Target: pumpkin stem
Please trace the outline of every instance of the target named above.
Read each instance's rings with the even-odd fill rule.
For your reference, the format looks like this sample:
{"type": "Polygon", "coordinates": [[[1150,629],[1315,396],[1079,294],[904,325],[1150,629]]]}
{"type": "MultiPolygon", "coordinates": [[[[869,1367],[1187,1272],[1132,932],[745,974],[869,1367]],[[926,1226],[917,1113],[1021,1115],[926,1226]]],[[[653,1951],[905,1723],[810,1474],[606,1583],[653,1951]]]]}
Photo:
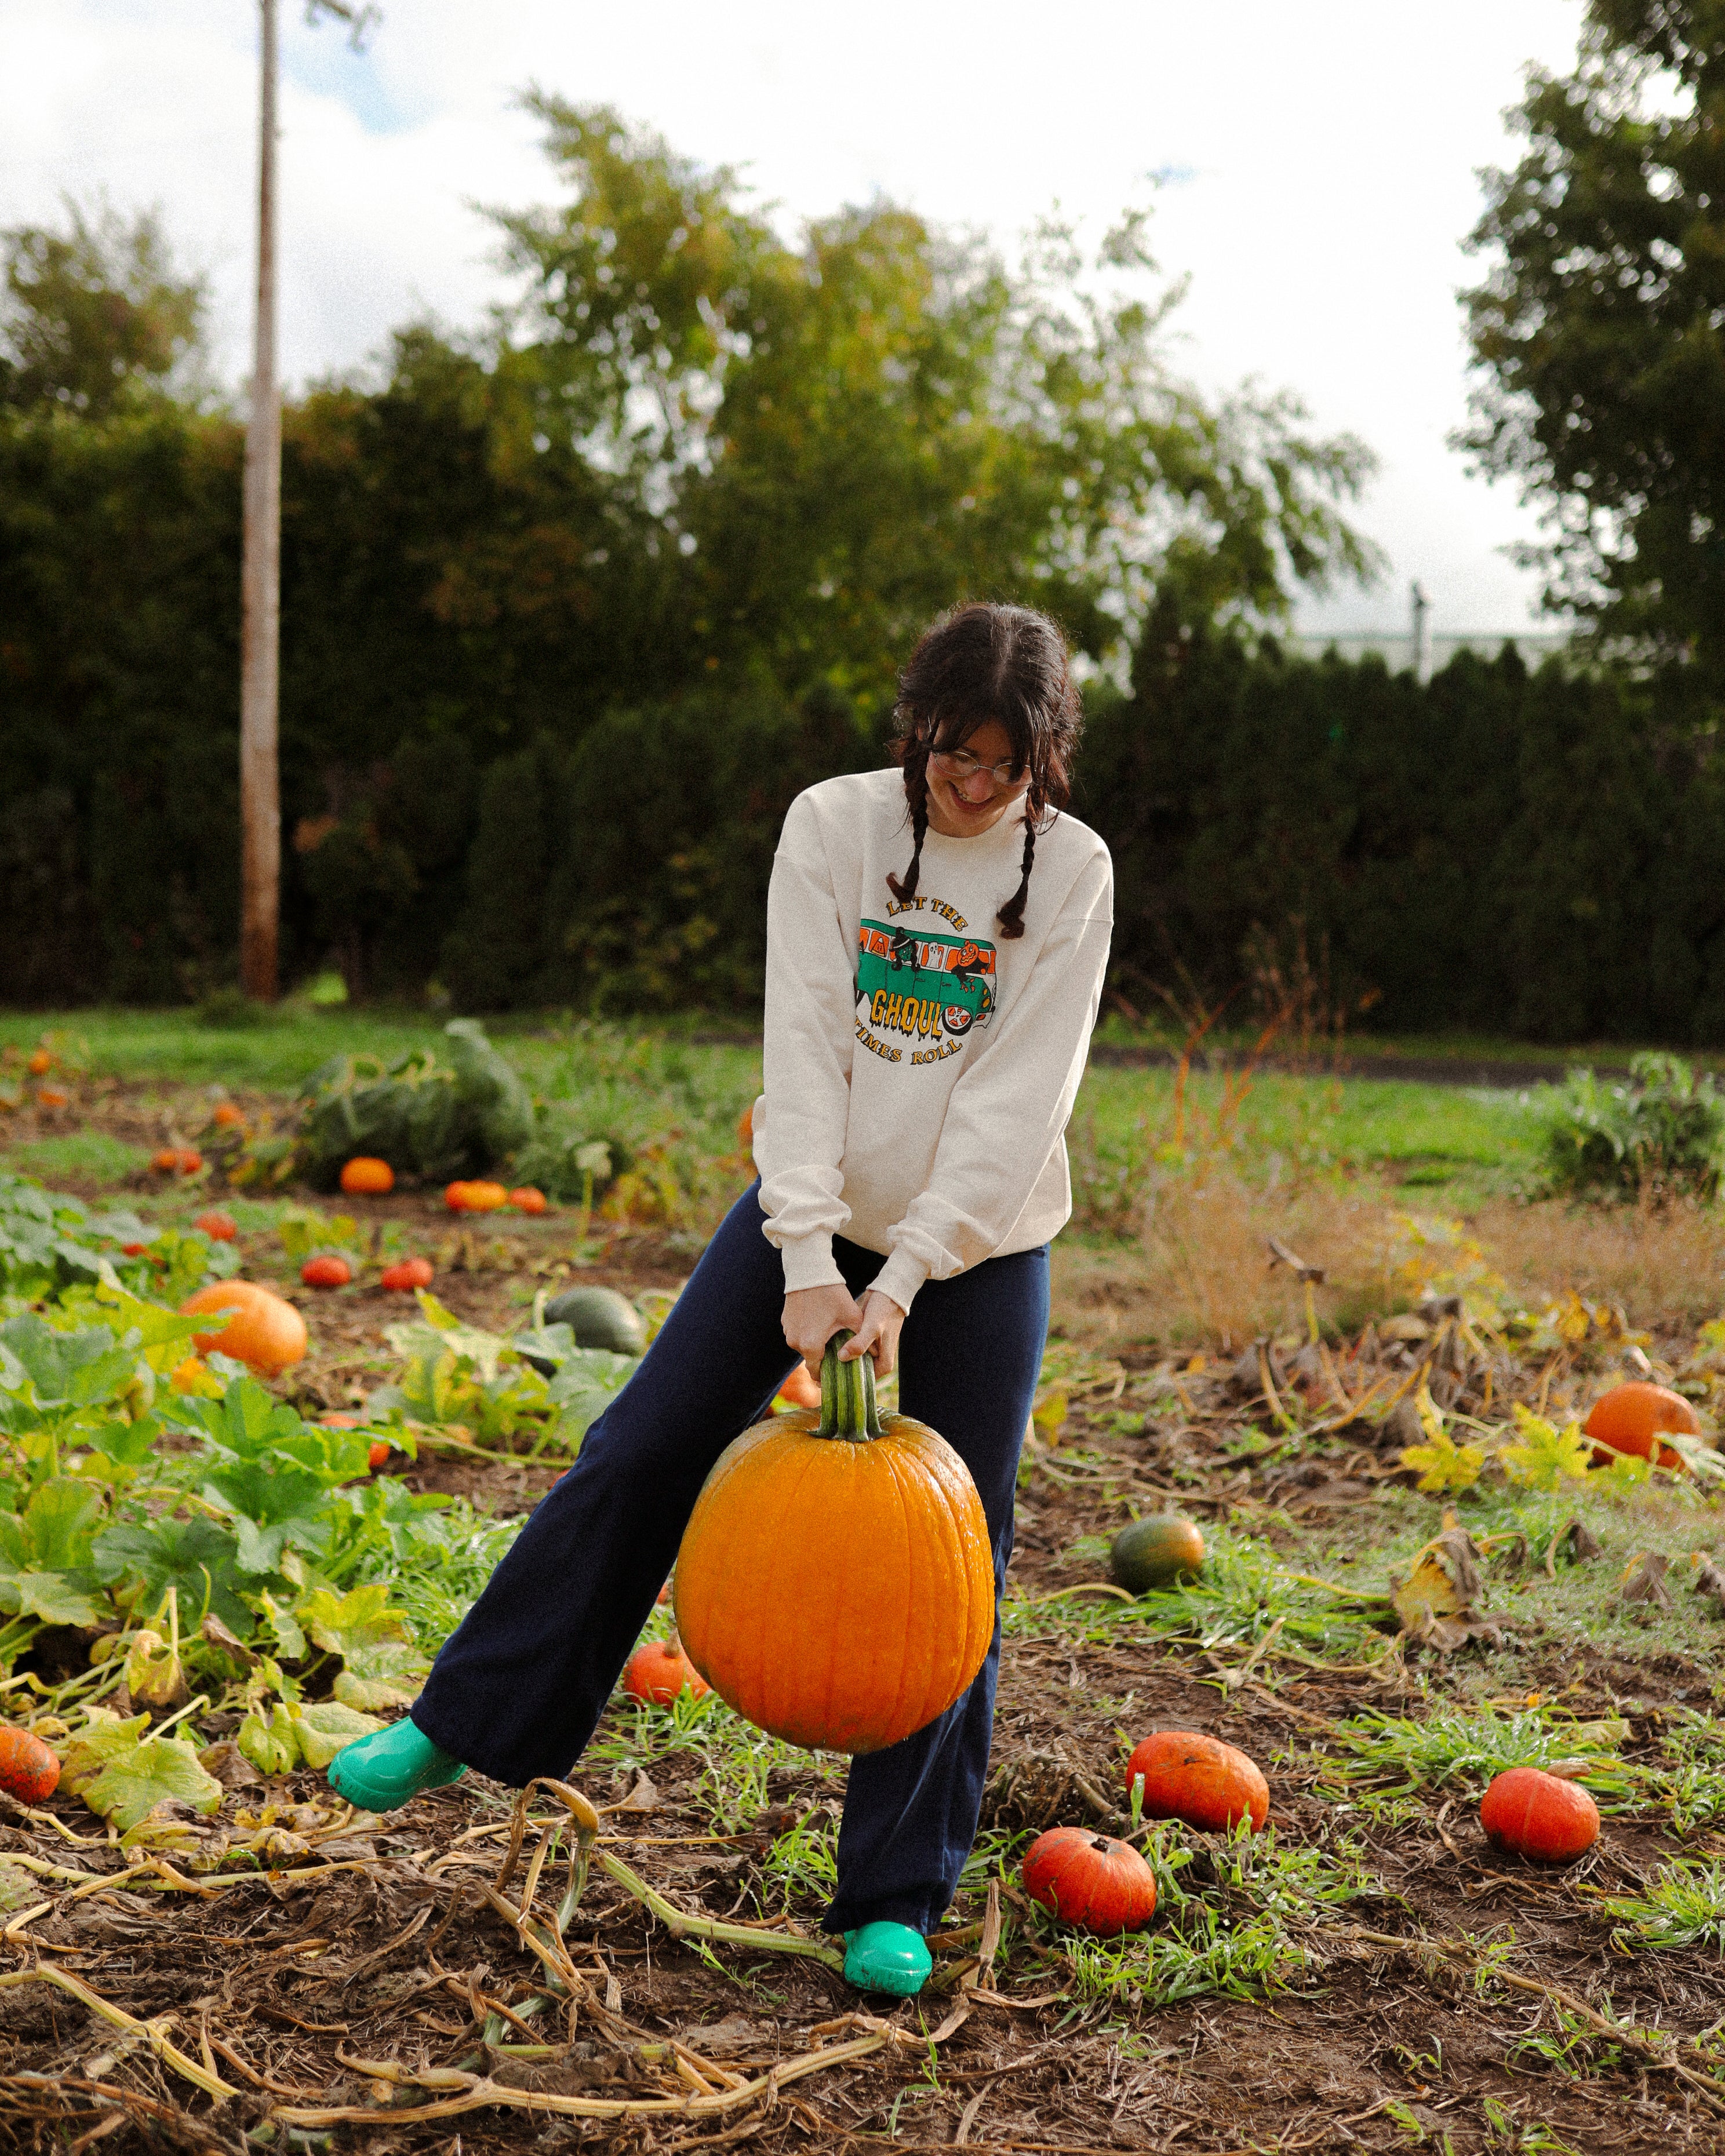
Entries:
{"type": "Polygon", "coordinates": [[[821,1368],[822,1414],[815,1435],[820,1437],[862,1440],[880,1437],[882,1432],[875,1394],[873,1358],[866,1354],[850,1362],[840,1361],[839,1350],[854,1336],[849,1329],[835,1333],[827,1343],[821,1368]]]}

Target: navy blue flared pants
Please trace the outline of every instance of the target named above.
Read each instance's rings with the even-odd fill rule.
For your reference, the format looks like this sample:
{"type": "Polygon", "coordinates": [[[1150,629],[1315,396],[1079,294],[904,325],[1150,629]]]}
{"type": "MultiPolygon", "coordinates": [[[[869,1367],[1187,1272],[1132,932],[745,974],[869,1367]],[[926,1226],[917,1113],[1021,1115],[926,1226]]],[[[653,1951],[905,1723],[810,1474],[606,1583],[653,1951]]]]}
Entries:
{"type": "MultiPolygon", "coordinates": [[[[732,1207],[634,1377],[587,1434],[576,1463],[540,1503],[465,1621],[444,1647],[412,1716],[419,1728],[445,1751],[495,1779],[520,1787],[536,1775],[567,1776],[588,1741],[669,1572],[704,1479],[725,1445],[762,1415],[796,1359],[783,1341],[782,1263],[764,1235],[757,1185],[732,1207]]],[[[922,1287],[901,1334],[901,1411],[938,1430],[967,1462],[983,1499],[993,1548],[998,1599],[1011,1549],[1016,1465],[1040,1369],[1048,1315],[1048,1254],[1046,1247],[988,1260],[956,1278],[922,1287]]],[[[974,1838],[988,1755],[1000,1639],[998,1619],[988,1658],[968,1691],[938,1720],[891,1748],[852,1761],[839,1842],[837,1890],[824,1922],[834,1933],[883,1918],[930,1931],[950,1902],[974,1838]]],[[[880,1255],[836,1239],[834,1255],[852,1294],[860,1296],[884,1261],[880,1255]]]]}

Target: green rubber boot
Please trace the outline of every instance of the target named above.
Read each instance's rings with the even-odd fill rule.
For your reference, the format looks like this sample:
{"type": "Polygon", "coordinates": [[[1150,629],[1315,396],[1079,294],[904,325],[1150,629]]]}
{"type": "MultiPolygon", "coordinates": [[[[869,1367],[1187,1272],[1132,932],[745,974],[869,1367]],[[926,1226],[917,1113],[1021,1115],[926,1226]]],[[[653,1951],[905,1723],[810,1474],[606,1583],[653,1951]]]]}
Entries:
{"type": "Polygon", "coordinates": [[[932,1972],[932,1958],[922,1936],[910,1927],[880,1920],[845,1933],[846,1950],[844,1968],[845,1979],[859,1990],[907,1998],[918,1993],[932,1972]]]}
{"type": "Polygon", "coordinates": [[[326,1772],[330,1786],[357,1809],[381,1814],[398,1808],[424,1790],[452,1783],[467,1769],[426,1737],[408,1717],[383,1729],[356,1740],[336,1754],[326,1772]]]}

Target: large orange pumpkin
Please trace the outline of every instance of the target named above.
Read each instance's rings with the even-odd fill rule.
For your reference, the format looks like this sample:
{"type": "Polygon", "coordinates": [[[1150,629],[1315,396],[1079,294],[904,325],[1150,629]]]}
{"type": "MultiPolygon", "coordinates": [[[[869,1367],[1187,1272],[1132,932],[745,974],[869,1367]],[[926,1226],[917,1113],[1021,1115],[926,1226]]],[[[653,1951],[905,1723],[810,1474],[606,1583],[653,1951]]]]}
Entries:
{"type": "Polygon", "coordinates": [[[1204,1831],[1225,1831],[1247,1819],[1255,1830],[1264,1826],[1268,1810],[1268,1787],[1262,1772],[1245,1753],[1209,1736],[1180,1729],[1154,1732],[1135,1748],[1127,1763],[1125,1782],[1129,1794],[1137,1777],[1143,1776],[1142,1815],[1152,1819],[1177,1818],[1204,1831]]]}
{"type": "Polygon", "coordinates": [[[200,1289],[181,1306],[182,1315],[207,1315],[227,1310],[235,1313],[223,1328],[193,1336],[193,1345],[201,1355],[214,1350],[244,1363],[259,1375],[273,1376],[304,1358],[308,1342],[305,1319],[293,1305],[262,1286],[239,1279],[212,1283],[200,1289]]]}
{"type": "Polygon", "coordinates": [[[735,1440],[719,1457],[697,1501],[676,1558],[674,1593],[677,1630],[688,1658],[727,1702],[768,1733],[803,1745],[861,1754],[886,1748],[932,1722],[963,1694],[983,1665],[993,1630],[995,1597],[992,1549],[983,1506],[967,1466],[942,1436],[910,1417],[879,1414],[870,1358],[839,1361],[845,1332],[829,1343],[822,1370],[823,1408],[773,1414],[735,1440]]]}
{"type": "Polygon", "coordinates": [[[1657,1441],[1661,1432],[1701,1436],[1702,1424],[1692,1404],[1681,1394],[1651,1382],[1636,1380],[1621,1383],[1608,1390],[1594,1405],[1584,1424],[1584,1434],[1604,1450],[1646,1458],[1669,1468],[1683,1465],[1680,1452],[1657,1441]]]}

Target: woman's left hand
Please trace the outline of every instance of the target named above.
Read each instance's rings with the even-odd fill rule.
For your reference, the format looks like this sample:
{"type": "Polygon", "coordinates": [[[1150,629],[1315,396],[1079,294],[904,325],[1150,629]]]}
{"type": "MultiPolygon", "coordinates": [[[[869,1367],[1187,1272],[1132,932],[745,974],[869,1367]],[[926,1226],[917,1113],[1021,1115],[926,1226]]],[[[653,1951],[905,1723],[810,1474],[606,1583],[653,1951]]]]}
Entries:
{"type": "Polygon", "coordinates": [[[840,1360],[855,1360],[866,1352],[873,1354],[877,1378],[885,1378],[896,1367],[900,1332],[906,1313],[891,1298],[871,1289],[865,1294],[860,1302],[861,1324],[839,1353],[840,1360]]]}

